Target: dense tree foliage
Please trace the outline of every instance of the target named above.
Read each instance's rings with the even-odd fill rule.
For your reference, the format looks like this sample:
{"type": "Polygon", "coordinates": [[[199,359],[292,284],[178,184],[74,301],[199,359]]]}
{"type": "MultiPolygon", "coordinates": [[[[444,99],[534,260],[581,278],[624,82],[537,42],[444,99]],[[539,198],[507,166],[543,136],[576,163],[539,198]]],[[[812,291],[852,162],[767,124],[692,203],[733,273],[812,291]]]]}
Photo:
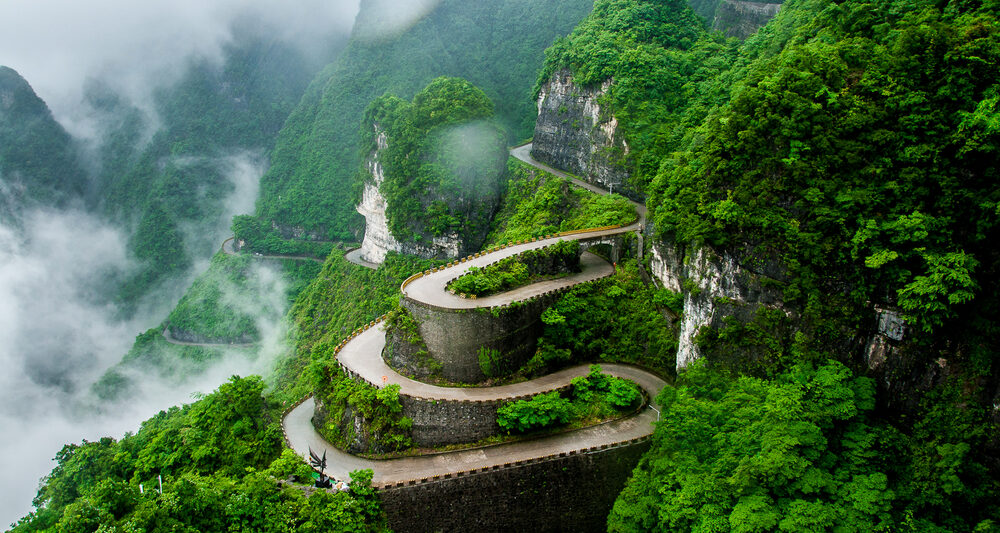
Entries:
{"type": "MultiPolygon", "coordinates": [[[[423,242],[436,237],[457,235],[466,249],[476,249],[485,237],[500,197],[507,154],[503,133],[492,121],[494,106],[482,90],[459,78],[440,77],[435,79],[408,103],[390,94],[378,98],[367,108],[362,126],[362,149],[382,165],[384,178],[378,188],[386,201],[386,215],[390,232],[399,240],[423,242]]],[[[371,170],[366,168],[366,182],[374,181],[371,170]]]]}
{"type": "Polygon", "coordinates": [[[508,176],[509,180],[501,207],[493,223],[494,228],[486,240],[488,244],[493,245],[519,241],[559,232],[632,223],[638,218],[635,209],[629,201],[618,195],[597,195],[572,185],[569,181],[527,165],[511,157],[508,161],[508,176]]]}
{"type": "Polygon", "coordinates": [[[733,376],[699,365],[680,375],[676,388],[665,388],[659,398],[663,414],[655,432],[652,450],[644,457],[608,519],[609,531],[901,531],[987,531],[996,528],[998,483],[970,451],[983,441],[983,414],[946,402],[928,404],[911,437],[873,416],[875,389],[872,380],[855,376],[841,363],[829,362],[816,366],[806,362],[772,380],[733,376]]]}
{"type": "Polygon", "coordinates": [[[844,3],[837,6],[815,1],[816,18],[798,28],[780,54],[759,59],[748,68],[742,89],[698,129],[704,141],[695,149],[670,159],[658,175],[651,204],[660,230],[674,232],[681,241],[701,240],[720,246],[754,242],[762,254],[777,255],[790,270],[786,298],[802,302],[811,313],[832,304],[861,305],[873,301],[898,305],[924,334],[950,327],[967,330],[956,336],[987,334],[964,327],[980,323],[969,303],[975,299],[980,310],[995,308],[996,250],[988,244],[998,239],[996,169],[997,131],[990,126],[996,98],[1000,46],[994,10],[952,2],[944,9],[929,3],[844,3]],[[843,287],[829,300],[831,284],[843,287]]]}
{"type": "Polygon", "coordinates": [[[87,177],[77,157],[76,148],[67,132],[56,122],[47,106],[34,92],[28,83],[13,69],[0,66],[0,220],[11,224],[16,213],[26,205],[36,204],[60,206],[68,200],[82,198],[86,192],[87,177]]]}
{"type": "Polygon", "coordinates": [[[37,510],[14,526],[13,532],[46,531],[71,532],[110,531],[363,531],[384,530],[374,492],[370,487],[371,472],[354,472],[351,494],[318,491],[307,497],[301,485],[279,486],[275,480],[293,476],[308,483],[310,469],[291,450],[282,451],[277,406],[263,395],[264,385],[260,377],[240,378],[235,376],[216,391],[191,404],[164,411],[143,423],[139,431],[118,441],[111,439],[67,445],[57,455],[55,469],[44,479],[34,503],[37,510]],[[162,476],[162,493],[158,486],[162,476]]]}
{"type": "Polygon", "coordinates": [[[366,108],[372,100],[390,92],[407,101],[438,76],[455,76],[469,80],[496,103],[496,115],[508,138],[524,139],[530,136],[534,125],[534,105],[528,97],[543,50],[556,36],[566,33],[591,10],[592,0],[507,0],[488,2],[443,1],[435,3],[432,11],[411,26],[396,34],[384,34],[384,25],[363,3],[352,40],[340,58],[314,79],[295,111],[291,114],[277,142],[270,168],[262,180],[256,214],[266,221],[319,232],[330,239],[351,240],[363,222],[351,203],[358,165],[367,154],[361,152],[356,133],[366,108]]]}

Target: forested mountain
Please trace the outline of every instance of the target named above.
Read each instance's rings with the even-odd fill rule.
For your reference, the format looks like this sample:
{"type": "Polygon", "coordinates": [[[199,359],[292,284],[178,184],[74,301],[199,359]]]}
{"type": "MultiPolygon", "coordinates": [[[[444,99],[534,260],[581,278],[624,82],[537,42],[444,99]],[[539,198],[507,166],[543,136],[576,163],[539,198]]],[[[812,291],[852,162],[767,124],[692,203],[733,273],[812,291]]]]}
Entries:
{"type": "MultiPolygon", "coordinates": [[[[223,86],[218,113],[186,114],[139,152],[127,148],[137,129],[109,148],[106,168],[144,169],[157,178],[147,192],[131,190],[142,175],[126,173],[104,190],[116,203],[142,209],[109,211],[138,220],[135,241],[157,241],[146,257],[176,272],[186,252],[182,221],[210,217],[227,185],[203,158],[278,136],[257,202],[256,218],[237,221],[261,238],[356,240],[361,161],[378,147],[375,123],[393,135],[414,134],[387,155],[401,172],[390,180],[389,221],[402,231],[425,231],[436,219],[414,198],[422,191],[408,180],[422,177],[418,111],[435,107],[420,99],[447,92],[477,118],[494,115],[511,141],[530,137],[538,99],[554,78],[593,110],[596,128],[614,129],[615,144],[595,147],[645,197],[649,215],[643,253],[623,258],[611,277],[561,293],[543,313],[538,349],[521,376],[580,362],[629,362],[677,379],[661,393],[651,447],[636,467],[607,520],[608,531],[996,531],[1000,526],[1000,324],[996,319],[1000,301],[1000,190],[996,166],[1000,144],[1000,3],[996,0],[789,0],[766,26],[742,41],[724,36],[726,9],[760,2],[647,0],[457,2],[444,0],[399,34],[379,34],[374,0],[364,0],[351,42],[337,60],[315,77],[279,132],[278,117],[239,107],[225,76],[266,85],[265,74],[233,59],[232,71],[193,70],[185,93],[211,100],[223,86]],[[208,142],[212,123],[245,118],[232,139],[208,142]],[[197,194],[179,185],[197,165],[208,177],[197,194]]],[[[66,446],[39,491],[35,510],[14,531],[176,527],[261,530],[379,530],[385,527],[367,472],[357,473],[354,494],[313,493],[273,478],[308,475],[291,451],[281,452],[280,410],[312,392],[376,428],[379,438],[407,440],[396,392],[353,380],[335,359],[349,332],[397,306],[400,281],[436,263],[390,252],[378,270],[354,265],[335,247],[297,298],[285,320],[290,334],[272,376],[232,380],[190,405],[158,414],[132,436],[66,446]],[[136,493],[163,472],[163,496],[136,493]]],[[[631,206],[619,196],[590,197],[562,180],[511,160],[506,169],[510,180],[485,241],[490,245],[566,230],[631,222],[631,206]]],[[[249,258],[220,258],[173,318],[179,324],[206,308],[216,317],[225,310],[212,279],[244,281],[249,258]]],[[[153,329],[140,338],[132,358],[143,358],[162,337],[153,329]]],[[[211,322],[223,336],[245,328],[250,319],[211,322]]],[[[156,280],[154,274],[130,285],[138,291],[156,280]]],[[[292,94],[292,86],[267,89],[270,94],[292,94]]],[[[559,530],[557,516],[538,528],[559,530]]]]}
{"type": "Polygon", "coordinates": [[[77,148],[68,134],[55,120],[47,106],[34,92],[27,81],[12,69],[0,65],[0,221],[12,223],[15,214],[28,205],[44,205],[59,206],[74,198],[81,199],[88,188],[87,176],[79,162],[77,148]]]}
{"type": "Polygon", "coordinates": [[[566,68],[582,86],[612,80],[608,100],[630,152],[623,158],[646,193],[658,241],[684,255],[684,265],[707,255],[722,256],[738,289],[729,296],[689,279],[681,291],[690,303],[707,289],[714,315],[699,328],[693,342],[709,368],[681,372],[681,385],[666,398],[666,423],[608,523],[613,531],[684,530],[722,527],[743,530],[831,528],[896,529],[907,523],[916,529],[959,531],[995,527],[997,434],[993,412],[998,390],[997,267],[998,214],[996,101],[1000,56],[996,2],[788,2],[770,25],[742,43],[724,42],[702,31],[682,2],[599,1],[592,16],[550,51],[542,79],[566,68]],[[749,276],[762,280],[768,300],[739,288],[749,276]]]}
{"type": "Polygon", "coordinates": [[[593,2],[585,0],[503,0],[491,2],[440,1],[428,14],[398,34],[380,34],[380,20],[373,18],[379,2],[364,0],[354,31],[355,35],[341,57],[314,80],[278,138],[269,169],[262,180],[256,214],[267,223],[275,223],[287,234],[307,235],[311,238],[357,240],[363,219],[354,210],[361,189],[357,173],[362,156],[357,133],[365,109],[372,100],[388,92],[407,101],[437,76],[462,77],[478,87],[496,104],[496,116],[511,140],[528,138],[534,123],[534,107],[529,94],[543,50],[555,37],[568,31],[590,11],[593,2]]]}
{"type": "Polygon", "coordinates": [[[122,108],[106,90],[93,89],[91,99],[117,120],[100,152],[100,179],[94,197],[103,212],[134,229],[129,247],[145,266],[138,275],[126,281],[119,300],[126,308],[167,276],[182,274],[195,258],[208,257],[217,247],[229,222],[223,219],[226,199],[234,195],[253,196],[257,176],[242,176],[261,172],[266,167],[267,155],[278,133],[314,73],[314,68],[299,49],[264,36],[242,31],[225,49],[221,66],[204,60],[192,63],[181,80],[155,94],[155,109],[157,124],[151,125],[139,109],[122,108]],[[152,125],[156,126],[152,138],[144,138],[152,125]]]}

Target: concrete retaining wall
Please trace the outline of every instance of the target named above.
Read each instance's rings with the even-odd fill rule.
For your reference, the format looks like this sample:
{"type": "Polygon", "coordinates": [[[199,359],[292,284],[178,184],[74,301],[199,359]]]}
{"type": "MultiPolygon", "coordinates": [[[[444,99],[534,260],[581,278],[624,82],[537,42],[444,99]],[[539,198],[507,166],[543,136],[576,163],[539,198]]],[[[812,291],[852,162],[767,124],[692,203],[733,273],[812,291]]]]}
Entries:
{"type": "MultiPolygon", "coordinates": [[[[497,423],[497,410],[500,406],[517,401],[530,399],[535,395],[528,395],[489,401],[451,401],[422,398],[401,394],[402,414],[413,419],[411,437],[418,446],[434,447],[442,445],[475,442],[484,438],[500,434],[501,430],[497,423]]],[[[570,389],[568,385],[542,392],[561,391],[570,389]]]]}
{"type": "Polygon", "coordinates": [[[542,330],[540,316],[545,309],[552,305],[561,291],[553,291],[525,301],[503,307],[461,310],[445,309],[420,302],[404,296],[400,304],[409,311],[419,324],[419,331],[431,356],[441,364],[441,376],[449,380],[467,383],[479,383],[487,378],[480,367],[479,354],[481,349],[498,350],[503,356],[506,368],[515,370],[519,368],[533,356],[542,330]]]}
{"type": "Polygon", "coordinates": [[[560,454],[473,471],[399,483],[381,488],[379,495],[391,529],[399,533],[466,531],[486,532],[529,531],[535,532],[554,531],[594,532],[606,530],[606,518],[632,470],[651,445],[647,437],[615,445],[560,454]]]}

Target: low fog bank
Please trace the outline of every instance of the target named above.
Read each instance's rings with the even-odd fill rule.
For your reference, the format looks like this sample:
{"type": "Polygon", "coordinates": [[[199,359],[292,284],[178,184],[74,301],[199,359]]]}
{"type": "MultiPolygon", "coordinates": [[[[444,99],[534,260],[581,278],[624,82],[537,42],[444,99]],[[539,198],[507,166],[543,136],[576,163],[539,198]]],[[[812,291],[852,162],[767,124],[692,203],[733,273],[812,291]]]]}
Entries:
{"type": "MultiPolygon", "coordinates": [[[[252,267],[250,292],[224,287],[224,302],[236,310],[254,317],[263,340],[253,349],[226,349],[220,360],[191,380],[161,379],[135,368],[121,372],[134,386],[135,393],[112,405],[96,403],[89,386],[128,352],[138,334],[160,323],[189,282],[207,267],[209,257],[201,257],[187,277],[149,298],[135,317],[124,321],[108,298],[108,280],[124,276],[138,267],[127,254],[127,234],[82,210],[25,209],[16,225],[0,225],[0,340],[0,366],[6,370],[0,374],[0,434],[7,436],[0,445],[0,495],[0,522],[5,526],[28,512],[40,478],[55,466],[51,460],[63,445],[108,436],[119,438],[127,431],[136,431],[141,421],[170,406],[191,401],[192,392],[209,392],[233,375],[268,374],[275,356],[283,351],[281,319],[287,307],[285,281],[277,268],[262,263],[252,267]]],[[[233,215],[251,211],[266,161],[259,152],[239,152],[213,161],[233,185],[230,194],[223,200],[219,215],[206,234],[198,234],[191,228],[193,240],[220,244],[229,234],[229,223],[233,215]]]]}
{"type": "Polygon", "coordinates": [[[121,0],[95,0],[85,3],[62,0],[39,2],[32,0],[8,0],[0,4],[0,62],[17,70],[49,105],[58,121],[78,138],[95,135],[94,114],[85,102],[82,88],[95,81],[114,89],[132,106],[151,113],[153,91],[176,82],[191,61],[220,62],[226,45],[232,42],[235,25],[255,27],[260,34],[296,46],[308,56],[320,54],[319,60],[332,39],[342,38],[349,33],[358,9],[359,0],[300,0],[278,3],[261,0],[218,0],[210,3],[197,0],[153,0],[145,2],[128,2],[121,0]]]}

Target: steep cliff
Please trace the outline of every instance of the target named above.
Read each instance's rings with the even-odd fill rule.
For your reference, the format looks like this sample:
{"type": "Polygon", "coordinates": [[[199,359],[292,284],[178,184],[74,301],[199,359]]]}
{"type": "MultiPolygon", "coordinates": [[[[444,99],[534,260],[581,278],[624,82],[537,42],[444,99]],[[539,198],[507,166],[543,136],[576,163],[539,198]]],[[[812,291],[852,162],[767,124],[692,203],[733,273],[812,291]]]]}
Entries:
{"type": "Polygon", "coordinates": [[[82,197],[87,184],[86,176],[78,162],[72,140],[66,131],[56,122],[47,106],[35,93],[28,83],[13,69],[0,66],[0,218],[8,219],[27,202],[60,203],[74,197],[82,197]]]}
{"type": "MultiPolygon", "coordinates": [[[[785,307],[781,290],[783,271],[776,265],[768,265],[758,261],[754,270],[745,267],[742,261],[730,253],[721,253],[705,245],[680,246],[663,240],[654,243],[650,256],[650,273],[663,288],[683,294],[684,300],[676,358],[676,369],[681,370],[702,357],[705,335],[726,328],[733,320],[743,323],[751,322],[761,310],[774,310],[791,317],[793,312],[785,307]]],[[[747,354],[726,354],[738,357],[747,354]]]]}
{"type": "Polygon", "coordinates": [[[433,237],[429,244],[409,241],[403,242],[393,236],[388,226],[387,201],[379,189],[385,180],[385,173],[380,154],[388,148],[387,135],[375,124],[377,148],[367,158],[364,165],[371,177],[371,181],[365,181],[361,201],[355,209],[365,218],[365,228],[360,255],[363,260],[379,264],[383,262],[387,253],[392,251],[429,258],[451,258],[458,257],[462,242],[457,232],[451,232],[445,235],[433,237]]]}
{"type": "Polygon", "coordinates": [[[695,12],[702,16],[713,29],[721,31],[727,36],[743,39],[753,34],[778,13],[782,4],[781,0],[772,2],[748,0],[692,0],[690,3],[695,12]]]}
{"type": "Polygon", "coordinates": [[[363,167],[364,187],[357,209],[367,220],[361,257],[378,264],[390,250],[428,258],[448,259],[477,250],[484,241],[501,200],[507,155],[503,133],[493,121],[494,105],[482,90],[459,78],[440,77],[434,80],[410,102],[388,95],[376,99],[367,110],[362,136],[369,153],[363,167]]]}
{"type": "Polygon", "coordinates": [[[607,109],[607,95],[613,80],[607,80],[598,86],[588,87],[577,85],[569,69],[561,69],[540,87],[538,98],[538,115],[533,138],[532,157],[558,168],[567,170],[596,185],[633,198],[642,196],[628,183],[629,171],[624,161],[629,151],[628,145],[618,131],[618,120],[607,109]]]}

